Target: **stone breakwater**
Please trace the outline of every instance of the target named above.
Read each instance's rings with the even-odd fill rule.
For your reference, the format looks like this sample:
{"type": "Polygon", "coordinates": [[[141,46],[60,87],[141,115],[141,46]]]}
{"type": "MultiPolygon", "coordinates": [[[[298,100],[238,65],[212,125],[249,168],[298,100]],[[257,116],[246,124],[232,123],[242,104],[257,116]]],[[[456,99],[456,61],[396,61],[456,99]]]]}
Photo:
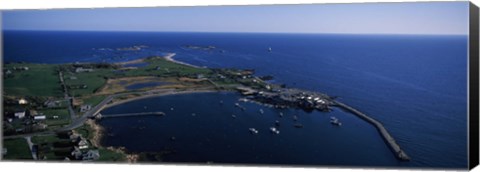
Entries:
{"type": "Polygon", "coordinates": [[[394,138],[393,138],[382,124],[376,120],[359,111],[354,108],[342,103],[337,101],[333,101],[333,105],[341,108],[348,111],[366,121],[372,124],[379,132],[382,136],[385,141],[389,146],[395,154],[397,158],[403,161],[409,161],[410,157],[406,154],[396,142],[394,138]]]}

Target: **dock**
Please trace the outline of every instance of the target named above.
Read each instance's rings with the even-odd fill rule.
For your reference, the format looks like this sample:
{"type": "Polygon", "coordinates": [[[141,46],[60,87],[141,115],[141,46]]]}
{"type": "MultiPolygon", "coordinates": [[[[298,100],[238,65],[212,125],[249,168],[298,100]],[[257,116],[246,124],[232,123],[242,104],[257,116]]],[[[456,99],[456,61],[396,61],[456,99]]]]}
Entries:
{"type": "Polygon", "coordinates": [[[372,124],[379,132],[382,136],[385,141],[389,146],[396,156],[399,159],[403,161],[409,161],[410,157],[406,154],[396,142],[395,140],[381,123],[365,114],[359,111],[354,108],[342,103],[337,101],[333,101],[333,106],[337,106],[354,114],[364,120],[372,124]]]}
{"type": "Polygon", "coordinates": [[[96,116],[97,119],[110,118],[123,117],[140,116],[163,116],[166,114],[163,112],[140,112],[138,113],[133,113],[115,114],[103,115],[99,113],[96,116]]]}

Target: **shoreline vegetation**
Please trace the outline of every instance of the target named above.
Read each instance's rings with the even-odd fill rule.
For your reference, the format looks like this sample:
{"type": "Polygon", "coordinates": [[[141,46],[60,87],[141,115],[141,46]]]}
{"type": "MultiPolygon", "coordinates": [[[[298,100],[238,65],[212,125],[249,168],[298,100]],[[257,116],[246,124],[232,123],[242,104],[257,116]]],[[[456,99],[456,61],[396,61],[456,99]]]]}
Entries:
{"type": "MultiPolygon", "coordinates": [[[[48,66],[53,73],[59,73],[61,83],[64,87],[64,96],[66,101],[71,99],[71,103],[64,107],[64,109],[75,109],[80,111],[79,116],[75,115],[75,111],[70,110],[71,123],[53,131],[69,131],[84,125],[89,126],[93,134],[89,140],[94,147],[123,155],[125,161],[132,163],[141,161],[141,153],[129,153],[124,147],[103,147],[101,142],[105,129],[94,120],[103,118],[99,111],[108,108],[128,102],[153,97],[180,94],[185,94],[228,91],[233,92],[238,92],[243,96],[242,100],[261,104],[274,108],[294,108],[306,111],[330,111],[332,106],[337,106],[350,112],[363,120],[372,124],[379,132],[399,160],[406,161],[411,160],[390,135],[381,123],[353,108],[335,100],[335,98],[322,93],[292,88],[288,88],[284,85],[280,85],[268,83],[263,79],[274,78],[270,76],[254,76],[254,70],[248,69],[244,70],[236,69],[218,69],[201,67],[178,61],[174,59],[175,53],[169,53],[164,56],[156,56],[109,64],[94,64],[96,63],[53,65],[48,66]],[[147,86],[131,90],[127,88],[136,84],[143,84],[147,86]],[[143,67],[125,67],[125,65],[137,64],[148,63],[143,67]],[[150,85],[155,81],[167,82],[161,85],[150,85]],[[92,96],[103,98],[92,103],[92,96]],[[88,110],[82,112],[81,108],[85,108],[89,106],[88,110]]],[[[29,79],[15,74],[27,71],[24,66],[20,72],[15,68],[19,64],[8,64],[7,68],[13,68],[16,72],[5,77],[16,78],[16,82],[29,79]]],[[[18,95],[7,95],[12,99],[25,97],[21,91],[30,88],[22,88],[15,92],[18,95]]],[[[44,106],[27,106],[30,110],[44,106]]],[[[59,82],[52,78],[59,76],[51,75],[52,82],[59,82]]],[[[62,94],[54,93],[57,98],[62,94]]],[[[7,87],[7,91],[14,88],[7,87]]]]}

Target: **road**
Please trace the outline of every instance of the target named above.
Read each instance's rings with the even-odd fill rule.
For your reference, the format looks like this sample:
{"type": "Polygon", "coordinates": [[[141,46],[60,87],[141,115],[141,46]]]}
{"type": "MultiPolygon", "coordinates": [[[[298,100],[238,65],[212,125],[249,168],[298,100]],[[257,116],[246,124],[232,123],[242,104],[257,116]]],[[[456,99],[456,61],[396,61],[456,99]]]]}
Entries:
{"type": "Polygon", "coordinates": [[[59,72],[59,78],[63,87],[64,97],[64,98],[68,103],[68,109],[70,116],[71,120],[74,121],[72,120],[76,119],[76,114],[73,108],[72,102],[72,98],[68,95],[68,92],[67,87],[64,81],[63,73],[60,70],[59,72]]]}
{"type": "Polygon", "coordinates": [[[37,160],[37,156],[35,152],[33,150],[33,145],[34,145],[31,141],[31,136],[28,136],[24,137],[26,140],[29,146],[30,152],[31,150],[32,158],[35,160],[37,160]]]}
{"type": "MultiPolygon", "coordinates": [[[[152,97],[163,95],[177,94],[188,93],[213,90],[213,87],[203,87],[189,90],[184,90],[180,91],[175,89],[162,89],[139,92],[120,93],[108,96],[101,102],[89,111],[86,112],[80,117],[73,119],[71,123],[68,125],[55,131],[47,131],[17,135],[9,136],[4,136],[3,139],[8,139],[26,137],[36,136],[51,135],[55,134],[56,132],[69,131],[82,126],[86,121],[90,117],[94,116],[102,110],[107,107],[112,105],[106,105],[110,102],[115,98],[121,96],[133,94],[142,94],[141,98],[152,97]]],[[[130,100],[135,100],[134,98],[130,100]]]]}

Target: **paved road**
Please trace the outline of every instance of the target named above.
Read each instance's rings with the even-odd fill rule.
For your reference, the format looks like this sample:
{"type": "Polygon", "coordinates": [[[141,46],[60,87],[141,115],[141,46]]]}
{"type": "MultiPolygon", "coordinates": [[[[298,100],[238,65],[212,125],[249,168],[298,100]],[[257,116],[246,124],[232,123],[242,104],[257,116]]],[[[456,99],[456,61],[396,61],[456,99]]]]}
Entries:
{"type": "Polygon", "coordinates": [[[33,147],[34,144],[31,142],[31,137],[29,136],[24,137],[26,140],[29,146],[30,152],[31,150],[32,158],[35,160],[37,160],[37,156],[35,152],[34,154],[33,147]]]}
{"type": "Polygon", "coordinates": [[[80,117],[73,119],[71,123],[68,125],[55,131],[47,131],[17,135],[9,136],[5,136],[2,138],[6,139],[26,137],[32,136],[36,136],[51,135],[55,134],[55,132],[64,131],[69,131],[82,126],[86,121],[89,117],[92,117],[105,108],[107,104],[117,97],[132,94],[141,94],[145,96],[153,96],[151,97],[157,96],[160,94],[164,95],[173,94],[179,94],[199,91],[203,90],[208,91],[206,90],[211,90],[214,88],[210,87],[206,87],[202,88],[198,88],[191,90],[185,90],[181,91],[174,89],[167,89],[153,90],[141,92],[136,92],[120,93],[108,96],[101,102],[89,111],[86,112],[80,117]]]}
{"type": "Polygon", "coordinates": [[[43,136],[52,135],[56,133],[52,131],[45,131],[43,132],[39,132],[31,133],[16,135],[7,136],[3,136],[3,139],[7,139],[20,138],[26,137],[37,136],[43,136]]]}
{"type": "Polygon", "coordinates": [[[71,102],[72,98],[68,95],[68,92],[67,87],[64,81],[63,73],[60,70],[59,72],[59,78],[61,82],[61,83],[63,86],[64,98],[68,103],[68,109],[72,122],[75,118],[76,120],[76,114],[73,108],[72,101],[71,102]]]}

